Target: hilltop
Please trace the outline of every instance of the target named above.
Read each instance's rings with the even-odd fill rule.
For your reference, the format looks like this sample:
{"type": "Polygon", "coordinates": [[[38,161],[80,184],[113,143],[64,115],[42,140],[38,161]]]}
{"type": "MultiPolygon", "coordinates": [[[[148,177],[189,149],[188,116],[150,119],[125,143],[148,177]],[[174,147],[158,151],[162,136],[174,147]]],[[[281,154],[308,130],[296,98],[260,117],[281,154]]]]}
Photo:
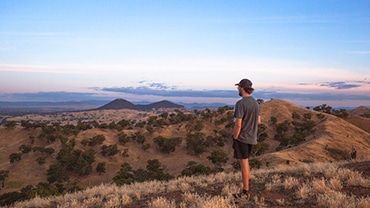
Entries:
{"type": "MultiPolygon", "coordinates": [[[[184,169],[196,166],[189,166],[189,162],[193,161],[197,165],[201,165],[212,168],[221,167],[225,172],[232,171],[235,160],[232,159],[231,140],[233,111],[228,106],[213,110],[208,109],[201,111],[180,111],[176,108],[164,110],[139,111],[131,109],[115,110],[97,110],[93,111],[61,113],[48,115],[30,115],[8,118],[10,122],[28,121],[46,123],[44,127],[27,127],[27,123],[12,128],[0,127],[0,170],[9,170],[9,175],[5,181],[5,187],[0,190],[0,194],[20,190],[29,185],[36,187],[40,182],[48,184],[48,172],[51,166],[58,163],[57,155],[61,155],[63,145],[73,145],[69,151],[74,151],[89,154],[91,148],[94,153],[94,161],[91,165],[92,170],[87,175],[79,176],[77,170],[67,170],[68,182],[62,182],[66,188],[75,182],[82,188],[90,187],[105,183],[110,183],[120,170],[122,164],[127,162],[134,171],[146,170],[148,160],[158,160],[164,172],[174,176],[180,176],[184,169]],[[227,162],[216,165],[209,158],[214,150],[219,150],[226,154],[227,162]],[[37,150],[21,154],[21,160],[10,163],[10,154],[22,152],[22,145],[31,147],[37,150]],[[159,146],[161,138],[173,142],[181,140],[175,147],[173,151],[159,146]],[[112,148],[116,145],[118,152],[110,156],[102,152],[105,148],[112,148]],[[105,163],[105,172],[100,174],[95,171],[99,163],[105,163]],[[50,155],[40,152],[39,146],[55,150],[50,155]],[[101,137],[105,138],[100,144],[92,145],[93,140],[101,137]]],[[[261,104],[262,127],[259,144],[251,161],[255,168],[264,168],[271,169],[298,166],[310,163],[340,161],[347,160],[352,146],[356,146],[358,159],[368,158],[370,150],[369,143],[370,133],[346,120],[336,116],[300,107],[289,102],[281,100],[272,100],[261,104]],[[288,130],[278,133],[284,127],[288,130]]],[[[368,118],[361,117],[364,122],[369,122],[368,118]]],[[[122,103],[123,100],[115,100],[122,103]]]]}

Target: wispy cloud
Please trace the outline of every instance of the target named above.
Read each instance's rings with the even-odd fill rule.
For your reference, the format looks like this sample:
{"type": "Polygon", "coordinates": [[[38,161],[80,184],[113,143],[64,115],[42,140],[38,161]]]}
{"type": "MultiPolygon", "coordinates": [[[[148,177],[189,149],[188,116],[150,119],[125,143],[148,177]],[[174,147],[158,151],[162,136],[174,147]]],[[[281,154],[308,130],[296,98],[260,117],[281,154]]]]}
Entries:
{"type": "Polygon", "coordinates": [[[370,83],[370,82],[365,80],[363,81],[354,81],[346,82],[342,81],[338,82],[329,82],[323,83],[319,86],[324,86],[340,90],[345,89],[359,88],[360,87],[364,85],[369,85],[370,83]]]}
{"type": "Polygon", "coordinates": [[[143,86],[139,87],[119,87],[105,88],[101,88],[102,91],[112,92],[127,93],[137,95],[151,95],[155,96],[172,97],[199,97],[197,98],[206,97],[223,97],[228,98],[235,97],[235,91],[227,90],[187,90],[167,89],[163,89],[165,88],[159,89],[152,88],[150,87],[143,86]]]}
{"type": "Polygon", "coordinates": [[[321,84],[321,86],[326,86],[337,89],[346,89],[357,88],[361,86],[362,85],[356,84],[350,84],[343,82],[329,82],[331,83],[321,84]]]}
{"type": "Polygon", "coordinates": [[[147,87],[151,89],[164,90],[176,90],[176,87],[172,86],[169,86],[164,83],[152,82],[146,80],[142,80],[138,82],[140,83],[138,84],[142,84],[147,85],[147,87]]]}

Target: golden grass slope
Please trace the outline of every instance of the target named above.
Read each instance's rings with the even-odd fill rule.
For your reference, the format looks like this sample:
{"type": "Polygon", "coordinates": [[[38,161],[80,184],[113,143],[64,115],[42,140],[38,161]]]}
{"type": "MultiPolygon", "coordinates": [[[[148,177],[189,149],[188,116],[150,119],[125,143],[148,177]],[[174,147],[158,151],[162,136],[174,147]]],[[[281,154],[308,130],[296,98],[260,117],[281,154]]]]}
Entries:
{"type": "Polygon", "coordinates": [[[272,152],[259,157],[257,158],[265,162],[269,162],[269,165],[275,166],[298,165],[308,161],[317,162],[326,162],[335,160],[328,151],[328,148],[337,149],[341,150],[346,153],[345,157],[349,158],[352,145],[357,149],[357,158],[367,158],[370,154],[370,145],[368,142],[370,138],[370,134],[362,129],[342,119],[335,116],[318,112],[297,106],[291,103],[281,100],[272,100],[264,104],[261,109],[262,115],[262,123],[269,125],[271,116],[275,116],[280,122],[286,119],[287,120],[292,121],[292,113],[296,112],[301,115],[308,112],[312,113],[315,115],[322,114],[326,117],[322,120],[313,115],[312,119],[316,119],[317,125],[315,128],[315,133],[306,138],[306,142],[298,146],[277,152],[272,152]]]}

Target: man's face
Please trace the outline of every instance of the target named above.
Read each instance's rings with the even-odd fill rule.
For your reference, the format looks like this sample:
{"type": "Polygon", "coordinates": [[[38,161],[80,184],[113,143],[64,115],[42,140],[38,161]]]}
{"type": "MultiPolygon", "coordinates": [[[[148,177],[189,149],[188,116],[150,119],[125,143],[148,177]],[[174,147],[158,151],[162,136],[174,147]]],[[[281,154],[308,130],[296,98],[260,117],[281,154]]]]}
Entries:
{"type": "Polygon", "coordinates": [[[239,87],[238,85],[239,96],[242,96],[242,91],[241,93],[242,89],[240,86],[239,87]]]}

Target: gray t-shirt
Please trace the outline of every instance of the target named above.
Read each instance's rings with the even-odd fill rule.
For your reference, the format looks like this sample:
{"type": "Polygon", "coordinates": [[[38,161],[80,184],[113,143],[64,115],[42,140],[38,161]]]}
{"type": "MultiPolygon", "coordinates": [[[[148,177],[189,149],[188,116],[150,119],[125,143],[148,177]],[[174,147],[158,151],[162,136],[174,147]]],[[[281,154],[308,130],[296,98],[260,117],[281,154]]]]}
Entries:
{"type": "Polygon", "coordinates": [[[236,103],[235,108],[235,112],[234,117],[237,118],[242,118],[242,124],[241,131],[238,138],[239,141],[244,143],[251,144],[257,144],[258,121],[258,117],[260,113],[259,106],[257,102],[254,97],[250,96],[248,97],[244,97],[236,103]]]}

